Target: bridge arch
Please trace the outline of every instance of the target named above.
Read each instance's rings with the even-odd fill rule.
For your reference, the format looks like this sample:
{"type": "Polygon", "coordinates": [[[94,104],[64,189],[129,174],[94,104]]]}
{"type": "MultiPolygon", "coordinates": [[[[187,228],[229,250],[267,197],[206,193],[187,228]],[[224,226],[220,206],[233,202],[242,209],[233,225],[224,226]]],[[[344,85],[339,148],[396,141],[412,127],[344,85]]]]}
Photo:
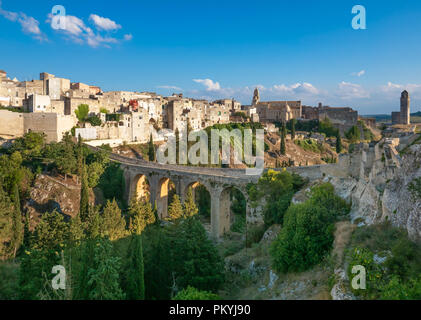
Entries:
{"type": "Polygon", "coordinates": [[[136,196],[138,200],[139,199],[143,198],[147,199],[150,198],[150,184],[148,179],[146,175],[144,174],[138,174],[132,179],[131,184],[130,190],[129,201],[136,196]]]}
{"type": "Polygon", "coordinates": [[[190,181],[184,184],[182,191],[182,202],[186,201],[188,191],[191,188],[193,192],[193,198],[199,210],[199,214],[203,217],[210,219],[211,215],[211,190],[212,190],[211,186],[204,182],[200,180],[196,180],[194,181],[190,181]]]}
{"type": "Polygon", "coordinates": [[[161,219],[164,219],[168,217],[168,209],[169,205],[172,201],[173,196],[177,193],[176,186],[173,180],[167,177],[161,177],[158,182],[157,189],[156,201],[158,217],[161,219]]]}
{"type": "Polygon", "coordinates": [[[246,223],[247,225],[247,217],[249,212],[248,207],[248,197],[246,192],[241,188],[234,186],[225,186],[222,190],[219,196],[219,206],[218,235],[221,236],[227,232],[231,230],[231,226],[235,221],[236,217],[232,211],[233,199],[238,201],[245,200],[245,212],[239,213],[245,215],[246,223]],[[236,198],[243,198],[241,199],[234,199],[236,198]]]}

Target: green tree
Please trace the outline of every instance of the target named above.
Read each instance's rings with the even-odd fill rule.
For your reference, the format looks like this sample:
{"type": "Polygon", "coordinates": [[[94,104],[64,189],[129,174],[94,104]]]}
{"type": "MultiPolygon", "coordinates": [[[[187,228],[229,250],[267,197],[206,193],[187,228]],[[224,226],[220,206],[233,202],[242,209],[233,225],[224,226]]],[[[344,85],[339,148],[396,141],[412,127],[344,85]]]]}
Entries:
{"type": "Polygon", "coordinates": [[[67,133],[66,133],[62,141],[57,146],[56,150],[52,150],[50,155],[54,157],[55,163],[60,172],[65,173],[65,179],[67,179],[67,175],[75,174],[79,172],[78,159],[75,152],[75,145],[73,141],[71,136],[67,133]]]}
{"type": "Polygon", "coordinates": [[[155,149],[152,134],[150,135],[150,139],[148,147],[148,157],[149,161],[154,162],[156,160],[155,155],[155,149]]]}
{"type": "Polygon", "coordinates": [[[137,200],[135,196],[131,201],[129,206],[130,224],[129,228],[132,234],[140,235],[146,227],[148,225],[155,223],[155,216],[152,208],[150,202],[146,199],[137,200]]]}
{"type": "Polygon", "coordinates": [[[0,185],[0,258],[2,259],[9,258],[13,252],[10,248],[10,241],[13,236],[13,221],[14,209],[10,200],[6,193],[0,185]]]}
{"type": "Polygon", "coordinates": [[[68,241],[69,233],[69,224],[65,222],[63,215],[54,210],[51,212],[47,212],[43,214],[41,219],[35,230],[32,248],[39,249],[62,250],[65,246],[68,241]]]}
{"type": "Polygon", "coordinates": [[[199,211],[196,205],[193,195],[193,189],[190,187],[187,192],[186,198],[184,202],[184,216],[187,217],[192,217],[196,215],[199,211]]]}
{"type": "Polygon", "coordinates": [[[304,271],[321,262],[331,248],[334,240],[333,234],[334,228],[334,223],[339,216],[349,212],[349,206],[342,199],[335,195],[333,186],[328,183],[314,188],[313,187],[310,199],[301,204],[291,205],[285,214],[283,227],[280,232],[276,240],[272,243],[270,251],[272,256],[273,267],[280,272],[288,272],[293,271],[300,272],[304,271]]]}
{"type": "Polygon", "coordinates": [[[132,300],[144,300],[145,298],[144,268],[143,247],[142,242],[142,237],[137,234],[132,236],[128,252],[129,253],[126,262],[125,272],[124,287],[127,299],[132,300]]]}
{"type": "Polygon", "coordinates": [[[176,128],[175,133],[176,149],[176,164],[180,163],[179,162],[179,156],[180,140],[180,135],[179,130],[180,129],[176,128]]]}
{"type": "Polygon", "coordinates": [[[291,139],[294,140],[295,140],[296,131],[295,129],[296,123],[296,119],[291,119],[291,139]]]}
{"type": "Polygon", "coordinates": [[[180,200],[178,195],[176,193],[173,198],[173,200],[168,209],[169,218],[172,220],[177,220],[184,217],[183,207],[180,200]]]}
{"type": "Polygon", "coordinates": [[[99,239],[94,249],[93,261],[94,261],[95,268],[90,268],[88,272],[88,285],[92,287],[89,293],[89,298],[93,300],[123,300],[125,296],[120,287],[119,280],[120,258],[112,256],[112,243],[107,239],[99,239]]]}
{"type": "Polygon", "coordinates": [[[126,235],[126,222],[124,218],[121,214],[121,211],[116,201],[115,200],[111,201],[108,200],[104,209],[102,219],[102,226],[104,231],[104,235],[108,237],[112,241],[120,239],[126,235]]]}
{"type": "Polygon", "coordinates": [[[286,135],[286,130],[284,122],[282,125],[281,134],[281,138],[280,151],[281,155],[286,155],[286,141],[285,143],[286,135]]]}
{"type": "Polygon", "coordinates": [[[88,215],[89,205],[89,187],[88,176],[86,170],[86,166],[83,164],[81,180],[81,188],[80,203],[80,207],[79,211],[81,218],[82,221],[86,221],[87,215],[88,215]]]}
{"type": "Polygon", "coordinates": [[[20,246],[22,245],[24,232],[23,227],[21,210],[20,203],[19,189],[16,183],[13,188],[13,200],[14,208],[12,222],[12,234],[11,245],[13,252],[13,256],[16,256],[16,254],[20,246]]]}
{"type": "Polygon", "coordinates": [[[95,188],[99,183],[101,177],[104,172],[105,169],[103,165],[99,162],[93,162],[88,165],[88,173],[89,171],[88,180],[88,184],[89,188],[95,188]]]}
{"type": "Polygon", "coordinates": [[[196,217],[185,219],[184,223],[172,225],[169,230],[172,241],[171,247],[173,248],[171,254],[174,271],[175,283],[178,288],[186,288],[190,285],[200,290],[205,290],[215,292],[218,290],[224,281],[224,263],[215,246],[208,237],[204,228],[200,221],[196,217]]]}
{"type": "Polygon", "coordinates": [[[76,217],[73,217],[70,222],[69,231],[69,240],[74,244],[79,244],[84,238],[84,225],[81,219],[80,215],[76,215],[76,217]]]}
{"type": "Polygon", "coordinates": [[[144,231],[146,232],[142,235],[147,237],[144,242],[144,268],[145,266],[144,274],[146,292],[145,290],[146,300],[160,300],[164,299],[167,300],[171,298],[171,291],[173,267],[170,253],[173,248],[169,243],[168,237],[160,225],[154,225],[144,231]]]}
{"type": "Polygon", "coordinates": [[[80,104],[76,110],[75,111],[76,116],[80,122],[84,122],[86,119],[89,113],[89,105],[85,104],[80,104]]]}
{"type": "Polygon", "coordinates": [[[351,143],[354,143],[359,141],[360,139],[361,141],[361,132],[358,126],[354,125],[349,131],[345,133],[346,138],[350,140],[351,143]]]}
{"type": "Polygon", "coordinates": [[[336,137],[336,151],[339,155],[341,153],[343,148],[342,145],[341,136],[340,138],[339,130],[338,133],[336,137]]]}
{"type": "Polygon", "coordinates": [[[101,221],[100,210],[99,206],[89,206],[87,219],[86,224],[86,228],[87,236],[91,239],[95,239],[101,236],[103,231],[102,225],[101,221]]]}

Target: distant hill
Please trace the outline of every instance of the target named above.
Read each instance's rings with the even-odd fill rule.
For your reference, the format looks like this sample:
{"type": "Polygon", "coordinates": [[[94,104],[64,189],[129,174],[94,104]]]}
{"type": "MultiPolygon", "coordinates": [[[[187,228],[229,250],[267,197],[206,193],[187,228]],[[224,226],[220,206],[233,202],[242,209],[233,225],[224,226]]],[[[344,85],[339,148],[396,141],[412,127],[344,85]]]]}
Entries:
{"type": "Polygon", "coordinates": [[[376,119],[377,122],[381,121],[382,119],[382,121],[389,120],[390,122],[391,118],[391,115],[385,114],[378,114],[376,115],[364,115],[361,117],[368,118],[372,118],[376,119]]]}
{"type": "MultiPolygon", "coordinates": [[[[374,115],[364,115],[361,117],[368,118],[372,118],[376,119],[376,122],[390,122],[391,120],[391,114],[378,114],[374,115]]],[[[421,111],[419,111],[415,113],[411,113],[411,121],[415,122],[419,122],[419,121],[421,118],[421,111]]]]}

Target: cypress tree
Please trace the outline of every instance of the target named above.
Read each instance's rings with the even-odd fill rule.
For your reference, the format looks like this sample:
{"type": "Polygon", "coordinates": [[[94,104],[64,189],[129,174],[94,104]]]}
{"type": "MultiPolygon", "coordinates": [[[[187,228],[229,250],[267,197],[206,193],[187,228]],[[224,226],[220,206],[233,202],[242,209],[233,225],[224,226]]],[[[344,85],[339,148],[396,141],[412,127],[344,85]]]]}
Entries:
{"type": "Polygon", "coordinates": [[[150,138],[149,144],[148,155],[149,161],[153,162],[154,160],[155,162],[155,151],[153,139],[152,135],[151,133],[150,138]]]}
{"type": "Polygon", "coordinates": [[[336,141],[336,151],[339,155],[341,153],[342,149],[342,143],[340,135],[340,134],[338,131],[336,138],[337,138],[336,141]]]}
{"type": "Polygon", "coordinates": [[[89,209],[89,184],[86,169],[86,167],[83,163],[83,167],[81,171],[82,173],[81,180],[82,178],[81,185],[80,208],[79,211],[81,217],[81,221],[84,222],[86,221],[89,209]]]}
{"type": "Polygon", "coordinates": [[[124,218],[121,214],[121,211],[115,199],[111,202],[108,200],[104,209],[102,217],[102,225],[104,232],[105,236],[106,236],[112,241],[120,239],[126,235],[126,222],[124,218]]]}
{"type": "Polygon", "coordinates": [[[96,300],[123,300],[125,296],[120,287],[119,280],[119,272],[121,265],[120,258],[113,256],[113,247],[111,241],[107,239],[99,239],[95,245],[93,257],[94,267],[88,270],[88,285],[92,288],[89,292],[89,299],[96,300]]]}
{"type": "Polygon", "coordinates": [[[102,231],[101,217],[99,211],[99,206],[93,207],[90,206],[88,211],[88,215],[86,225],[87,234],[88,238],[93,239],[94,239],[102,235],[103,229],[102,231]]]}
{"type": "Polygon", "coordinates": [[[137,234],[132,236],[131,242],[129,248],[126,269],[126,276],[124,280],[125,286],[125,290],[127,299],[132,300],[145,300],[144,268],[144,264],[142,238],[140,235],[137,234]]]}
{"type": "Polygon", "coordinates": [[[199,213],[197,212],[199,211],[194,200],[192,187],[191,189],[191,186],[188,190],[184,204],[184,213],[185,217],[192,217],[199,213]]]}
{"type": "Polygon", "coordinates": [[[71,219],[70,224],[69,231],[70,229],[70,239],[71,243],[75,244],[79,244],[80,242],[84,237],[84,227],[79,214],[77,216],[71,219]]]}
{"type": "Polygon", "coordinates": [[[170,219],[172,220],[176,220],[182,218],[184,215],[183,208],[180,200],[178,195],[176,193],[173,198],[173,200],[169,207],[168,211],[170,219]]]}
{"type": "Polygon", "coordinates": [[[16,256],[17,251],[23,242],[24,227],[22,221],[20,202],[19,189],[16,183],[13,186],[13,201],[14,207],[12,219],[12,234],[11,245],[13,252],[13,256],[16,256]]]}
{"type": "Polygon", "coordinates": [[[140,201],[135,198],[133,198],[130,204],[129,210],[130,218],[130,230],[132,234],[140,235],[146,227],[148,225],[155,223],[155,216],[153,210],[149,201],[147,200],[140,200],[140,201]]]}
{"type": "Polygon", "coordinates": [[[292,119],[291,122],[291,139],[294,140],[295,140],[295,136],[296,132],[295,129],[296,119],[292,119]]]}
{"type": "Polygon", "coordinates": [[[179,152],[180,136],[179,130],[177,127],[175,131],[176,143],[176,164],[180,163],[179,162],[179,152]]]}
{"type": "Polygon", "coordinates": [[[285,155],[286,153],[286,142],[285,144],[286,131],[285,124],[282,124],[281,134],[281,138],[280,151],[281,155],[285,155]]]}

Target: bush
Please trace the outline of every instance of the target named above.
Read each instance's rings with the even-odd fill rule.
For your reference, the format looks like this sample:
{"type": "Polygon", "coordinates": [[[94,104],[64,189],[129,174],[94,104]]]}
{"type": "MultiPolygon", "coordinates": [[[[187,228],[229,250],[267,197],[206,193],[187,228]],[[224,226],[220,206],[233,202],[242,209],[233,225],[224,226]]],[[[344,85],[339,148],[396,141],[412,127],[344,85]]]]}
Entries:
{"type": "Polygon", "coordinates": [[[100,118],[96,116],[92,116],[87,119],[87,123],[88,122],[93,126],[99,126],[103,123],[102,122],[100,118]]]}
{"type": "Polygon", "coordinates": [[[414,200],[421,198],[421,176],[420,178],[416,178],[413,180],[411,182],[408,187],[408,189],[411,193],[412,196],[414,200]]]}
{"type": "Polygon", "coordinates": [[[200,291],[190,286],[185,289],[179,292],[172,300],[220,300],[220,297],[217,295],[207,291],[200,291]]]}
{"type": "Polygon", "coordinates": [[[319,122],[319,126],[318,130],[320,133],[324,133],[327,137],[335,137],[339,134],[339,130],[333,126],[329,118],[327,118],[319,122]]]}
{"type": "Polygon", "coordinates": [[[246,245],[247,249],[248,248],[252,247],[252,244],[260,242],[264,234],[267,229],[266,229],[265,225],[261,224],[262,225],[253,225],[247,228],[246,245]]]}
{"type": "Polygon", "coordinates": [[[344,200],[335,195],[332,184],[327,183],[312,189],[311,198],[304,203],[291,206],[286,213],[284,219],[284,225],[277,238],[273,243],[270,250],[274,267],[277,271],[284,272],[297,271],[299,272],[304,271],[321,262],[331,248],[334,240],[333,234],[334,228],[334,223],[340,216],[349,212],[349,207],[344,200]]]}
{"type": "Polygon", "coordinates": [[[347,259],[349,263],[348,275],[351,282],[354,276],[351,272],[352,267],[356,265],[363,265],[366,269],[366,290],[353,290],[354,294],[363,299],[373,300],[384,299],[388,300],[403,299],[421,299],[421,254],[421,250],[420,246],[410,240],[405,230],[393,227],[388,222],[380,225],[376,225],[359,228],[355,231],[352,240],[351,249],[347,259]],[[376,254],[386,259],[382,262],[374,259],[376,254]]]}
{"type": "Polygon", "coordinates": [[[286,171],[279,172],[272,170],[268,170],[259,180],[257,185],[251,183],[248,187],[248,193],[250,197],[251,204],[254,206],[258,205],[262,198],[266,199],[266,204],[263,210],[264,221],[267,228],[268,227],[274,224],[282,224],[284,215],[290,204],[293,196],[306,182],[298,175],[290,173],[286,171]]]}
{"type": "Polygon", "coordinates": [[[359,126],[354,125],[349,131],[345,133],[346,138],[352,143],[359,142],[357,141],[361,140],[361,133],[359,128],[357,127],[359,126]]]}

